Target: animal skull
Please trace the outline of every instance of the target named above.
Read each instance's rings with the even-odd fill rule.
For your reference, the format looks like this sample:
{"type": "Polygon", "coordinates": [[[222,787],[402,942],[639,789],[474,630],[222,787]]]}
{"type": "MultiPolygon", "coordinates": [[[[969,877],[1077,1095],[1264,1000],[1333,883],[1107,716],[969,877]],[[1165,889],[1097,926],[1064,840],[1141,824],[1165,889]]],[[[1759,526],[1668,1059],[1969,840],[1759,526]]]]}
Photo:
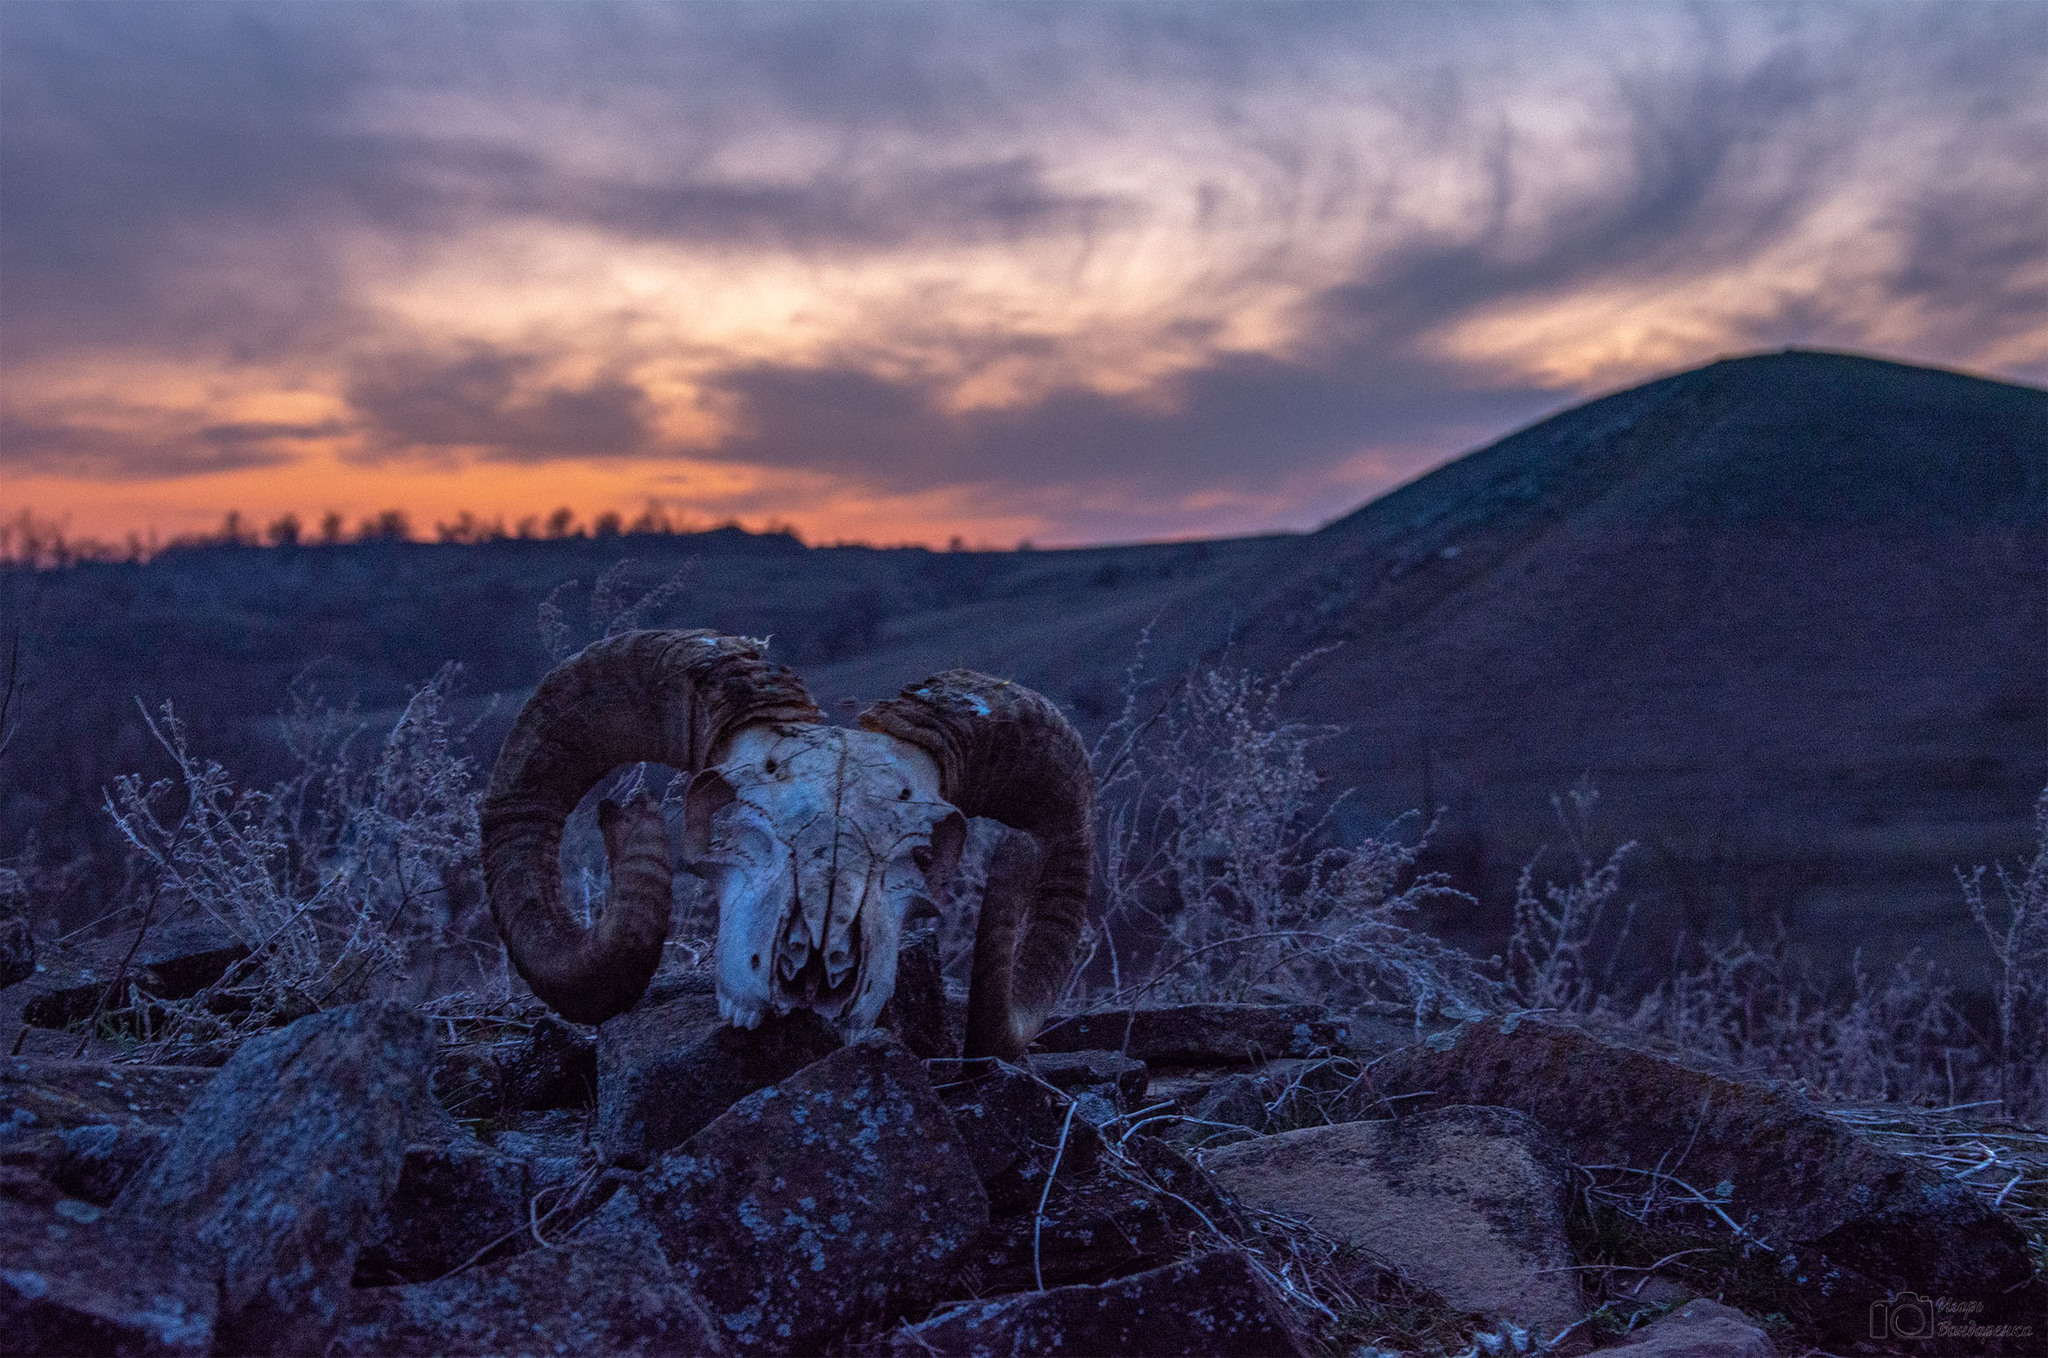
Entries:
{"type": "Polygon", "coordinates": [[[806,1006],[856,1032],[872,1026],[894,988],[896,958],[904,921],[959,859],[966,820],[940,796],[938,767],[930,757],[902,740],[872,732],[812,726],[746,729],[733,739],[725,762],[696,776],[686,803],[686,866],[704,878],[718,903],[716,970],[720,1013],[738,1026],[754,1028],[766,1014],[806,1006]]]}
{"type": "Polygon", "coordinates": [[[651,802],[600,808],[613,882],[605,911],[587,928],[563,906],[557,864],[566,815],[614,766],[635,761],[661,762],[691,775],[684,815],[685,865],[706,880],[720,907],[715,969],[722,1016],[749,1029],[769,1014],[810,1007],[848,1032],[872,1027],[892,993],[902,926],[958,861],[968,816],[989,816],[1023,832],[1039,849],[1016,886],[988,895],[977,934],[966,1054],[1014,1057],[1031,1041],[1064,981],[1085,914],[1092,858],[1092,782],[1079,738],[1053,705],[1030,689],[963,670],[936,676],[862,713],[860,730],[825,727],[794,674],[761,658],[759,643],[709,633],[642,631],[600,641],[549,673],[521,711],[495,765],[481,815],[487,895],[512,961],[540,997],[577,1022],[598,1023],[637,1004],[659,963],[669,919],[671,866],[666,825],[651,802]]]}

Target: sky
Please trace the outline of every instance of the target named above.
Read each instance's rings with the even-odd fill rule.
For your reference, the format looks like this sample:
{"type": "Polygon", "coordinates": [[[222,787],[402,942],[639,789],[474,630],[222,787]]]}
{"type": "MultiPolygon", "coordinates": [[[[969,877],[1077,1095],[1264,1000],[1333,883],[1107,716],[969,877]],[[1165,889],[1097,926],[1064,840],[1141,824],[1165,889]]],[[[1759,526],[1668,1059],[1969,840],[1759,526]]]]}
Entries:
{"type": "Polygon", "coordinates": [[[1439,463],[1586,398],[1731,354],[1796,345],[1853,350],[2043,384],[2048,363],[2048,4],[2014,3],[1220,3],[430,3],[0,0],[0,518],[28,509],[77,535],[173,537],[221,522],[404,510],[421,536],[449,519],[659,509],[681,523],[789,524],[811,541],[1073,544],[1311,529],[1439,463]]]}

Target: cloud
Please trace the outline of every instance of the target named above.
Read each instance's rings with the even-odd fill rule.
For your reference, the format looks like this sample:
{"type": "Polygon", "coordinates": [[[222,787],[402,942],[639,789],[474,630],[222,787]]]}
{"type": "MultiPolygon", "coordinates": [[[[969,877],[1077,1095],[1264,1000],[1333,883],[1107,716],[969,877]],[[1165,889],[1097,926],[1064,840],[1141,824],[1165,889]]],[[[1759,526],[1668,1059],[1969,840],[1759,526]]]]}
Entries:
{"type": "Polygon", "coordinates": [[[64,475],[108,481],[153,480],[286,465],[295,459],[286,445],[293,439],[315,436],[282,427],[267,433],[251,426],[212,426],[195,430],[138,430],[74,421],[54,424],[0,414],[0,464],[15,476],[64,475]]]}
{"type": "Polygon", "coordinates": [[[1121,487],[1154,498],[1191,489],[1247,490],[1303,470],[1333,466],[1365,447],[1364,428],[1379,442],[1397,443],[1474,414],[1505,421],[1531,413],[1553,398],[1549,392],[1514,386],[1473,392],[1443,381],[1410,388],[1402,380],[1424,372],[1416,363],[1388,363],[1378,372],[1328,371],[1254,355],[1224,359],[1178,378],[1164,395],[1141,400],[1072,387],[1015,407],[948,412],[934,386],[884,379],[860,369],[758,367],[726,375],[720,384],[740,411],[737,431],[708,451],[717,457],[754,465],[821,470],[891,489],[961,482],[1007,486],[1121,487]]]}
{"type": "Polygon", "coordinates": [[[0,57],[0,267],[8,281],[7,375],[15,410],[0,457],[80,481],[280,463],[318,447],[400,478],[407,467],[587,460],[759,468],[836,504],[862,493],[1041,515],[1053,535],[1116,532],[1113,502],[1125,496],[1130,532],[1215,531],[1225,504],[1243,529],[1298,525],[1422,462],[1584,396],[1736,350],[1816,343],[2048,381],[2048,15],[2017,5],[1584,6],[930,5],[289,6],[138,3],[16,7],[0,57]],[[122,395],[141,369],[170,373],[148,408],[122,395]]]}
{"type": "Polygon", "coordinates": [[[539,358],[480,349],[455,359],[390,358],[353,375],[346,394],[368,437],[370,456],[468,449],[489,460],[532,461],[630,454],[645,447],[648,439],[644,393],[630,383],[608,378],[579,386],[552,384],[542,378],[539,358]]]}

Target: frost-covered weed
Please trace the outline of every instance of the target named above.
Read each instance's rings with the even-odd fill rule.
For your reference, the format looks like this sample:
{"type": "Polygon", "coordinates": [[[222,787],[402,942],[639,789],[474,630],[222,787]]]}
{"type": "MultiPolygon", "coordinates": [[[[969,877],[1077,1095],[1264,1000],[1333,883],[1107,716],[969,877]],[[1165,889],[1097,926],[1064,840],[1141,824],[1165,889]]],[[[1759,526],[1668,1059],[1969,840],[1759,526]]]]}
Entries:
{"type": "Polygon", "coordinates": [[[1977,1039],[1929,961],[1914,955],[1876,976],[1857,954],[1848,980],[1830,988],[1817,983],[1788,956],[1783,937],[1762,948],[1739,936],[1719,946],[1694,945],[1696,961],[1674,962],[1669,976],[1640,1000],[1623,1025],[1663,1046],[1777,1078],[1801,1082],[1814,1093],[1851,1101],[1955,1104],[1973,1098],[1981,1089],[1982,1060],[1977,1039]]]}
{"type": "Polygon", "coordinates": [[[1536,886],[1540,855],[1521,874],[1504,970],[1506,990],[1517,1003],[1662,1048],[1803,1085],[1817,1095],[1839,1100],[1949,1105],[2002,1100],[2008,1115],[2044,1119],[2042,1023],[2048,1000],[2048,793],[2041,804],[2043,848],[2022,880],[2000,869],[2003,922],[1994,926],[1982,869],[1962,878],[1966,902],[2000,960],[2000,1033],[1992,1040],[1972,1027],[1954,991],[1927,959],[1913,954],[1884,971],[1873,971],[1858,952],[1847,976],[1823,984],[1793,957],[1783,930],[1763,945],[1743,935],[1718,942],[1681,937],[1660,976],[1645,988],[1617,977],[1645,973],[1626,948],[1638,905],[1615,910],[1632,843],[1601,857],[1589,828],[1597,793],[1585,779],[1553,804],[1577,870],[1575,879],[1536,886]]]}
{"type": "Polygon", "coordinates": [[[230,970],[219,989],[236,991],[240,1004],[182,1004],[172,1021],[180,1035],[192,1038],[230,1036],[283,1015],[401,990],[416,952],[439,961],[457,940],[457,918],[481,896],[476,789],[472,761],[457,753],[444,708],[457,671],[450,665],[417,690],[373,750],[359,750],[370,730],[354,712],[322,707],[298,690],[284,733],[297,769],[270,790],[240,789],[222,766],[191,751],[184,726],[168,704],[145,720],[178,771],[175,777],[145,784],[140,774],[119,778],[106,806],[149,878],[144,930],[161,917],[190,912],[212,919],[250,950],[250,958],[230,970]]]}
{"type": "Polygon", "coordinates": [[[1222,665],[1189,673],[1157,714],[1140,718],[1143,684],[1135,664],[1126,682],[1124,708],[1094,749],[1100,807],[1099,854],[1103,917],[1093,939],[1107,955],[1108,984],[1093,997],[1098,1002],[1298,997],[1345,1003],[1393,997],[1424,1007],[1445,999],[1467,1004],[1490,997],[1492,987],[1466,956],[1411,925],[1415,910],[1440,901],[1470,903],[1438,874],[1412,871],[1428,832],[1416,816],[1403,817],[1378,836],[1341,844],[1310,751],[1337,731],[1287,720],[1280,705],[1294,670],[1270,680],[1222,665]],[[1133,960],[1120,955],[1119,944],[1141,950],[1133,960]]]}
{"type": "Polygon", "coordinates": [[[1978,866],[1969,874],[1958,873],[1967,908],[1987,940],[2000,967],[1995,986],[1997,1025],[1994,1050],[1998,1094],[2009,1109],[2031,1109],[2039,1122],[2048,1123],[2048,788],[2044,788],[2035,805],[2036,849],[2031,861],[2017,879],[2001,864],[1995,870],[2003,910],[1993,903],[1985,889],[1986,868],[1978,866]]]}
{"type": "MultiPolygon", "coordinates": [[[[644,626],[654,614],[683,596],[696,562],[688,563],[657,586],[629,599],[627,578],[633,559],[623,557],[606,570],[593,585],[587,602],[586,624],[582,631],[585,641],[596,641],[644,626]]],[[[554,587],[538,607],[537,631],[553,663],[564,661],[578,648],[578,630],[570,623],[568,609],[562,598],[579,587],[580,581],[571,579],[554,587]]]]}
{"type": "Polygon", "coordinates": [[[1523,1007],[1586,1015],[1602,1011],[1611,996],[1616,965],[1620,959],[1637,906],[1630,902],[1618,927],[1611,924],[1610,909],[1620,892],[1623,866],[1636,847],[1632,841],[1617,848],[1596,868],[1591,818],[1600,794],[1586,775],[1564,797],[1552,797],[1553,809],[1578,869],[1576,881],[1547,884],[1539,899],[1534,879],[1542,853],[1524,867],[1517,884],[1514,920],[1504,967],[1507,990],[1523,1007]]]}

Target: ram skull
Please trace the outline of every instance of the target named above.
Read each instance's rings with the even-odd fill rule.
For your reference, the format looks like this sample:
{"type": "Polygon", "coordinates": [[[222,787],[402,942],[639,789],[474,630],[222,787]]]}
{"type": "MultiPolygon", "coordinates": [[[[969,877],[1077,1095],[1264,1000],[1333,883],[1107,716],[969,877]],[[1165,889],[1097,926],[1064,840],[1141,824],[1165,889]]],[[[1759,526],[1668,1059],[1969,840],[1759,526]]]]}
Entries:
{"type": "Polygon", "coordinates": [[[637,1004],[659,962],[670,916],[672,862],[663,814],[646,798],[599,808],[613,887],[594,925],[578,923],[562,904],[558,859],[567,814],[613,767],[642,760],[667,764],[691,776],[684,808],[685,866],[705,879],[719,907],[714,968],[721,1015],[750,1029],[769,1014],[809,1007],[850,1033],[872,1027],[894,990],[897,950],[906,917],[927,903],[958,860],[968,816],[988,816],[1025,832],[1039,849],[1025,890],[991,893],[978,926],[966,1054],[1015,1057],[1036,1033],[1070,968],[1089,892],[1093,785],[1079,737],[1048,700],[1027,688],[964,670],[938,675],[868,709],[856,730],[826,726],[793,673],[762,658],[760,644],[707,632],[644,632],[600,641],[549,674],[522,710],[498,758],[481,815],[487,895],[512,961],[540,997],[577,1022],[598,1023],[637,1004]]]}

